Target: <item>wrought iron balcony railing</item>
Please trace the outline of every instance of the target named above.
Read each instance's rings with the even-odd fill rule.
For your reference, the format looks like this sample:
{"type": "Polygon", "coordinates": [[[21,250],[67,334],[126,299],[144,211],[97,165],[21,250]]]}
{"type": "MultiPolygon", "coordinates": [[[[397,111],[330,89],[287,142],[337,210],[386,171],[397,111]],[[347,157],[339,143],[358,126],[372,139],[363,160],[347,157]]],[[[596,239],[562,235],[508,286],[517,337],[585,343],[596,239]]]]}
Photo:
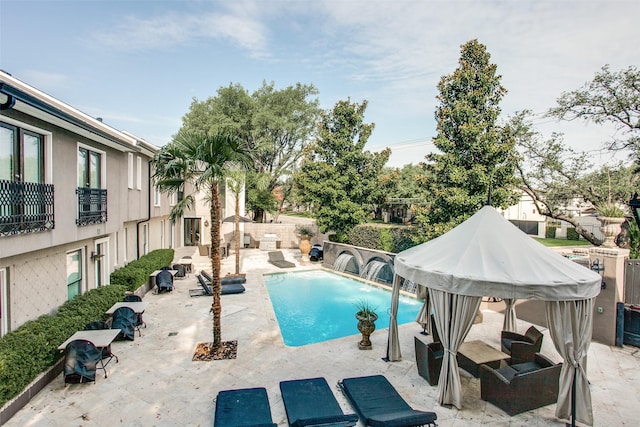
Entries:
{"type": "Polygon", "coordinates": [[[0,180],[0,236],[7,236],[26,233],[52,230],[55,226],[54,215],[54,186],[50,184],[45,184],[26,182],[18,182],[6,180],[0,180]]]}
{"type": "Polygon", "coordinates": [[[107,222],[107,190],[105,189],[83,188],[81,187],[76,190],[78,197],[78,217],[75,223],[80,226],[103,223],[107,222]]]}

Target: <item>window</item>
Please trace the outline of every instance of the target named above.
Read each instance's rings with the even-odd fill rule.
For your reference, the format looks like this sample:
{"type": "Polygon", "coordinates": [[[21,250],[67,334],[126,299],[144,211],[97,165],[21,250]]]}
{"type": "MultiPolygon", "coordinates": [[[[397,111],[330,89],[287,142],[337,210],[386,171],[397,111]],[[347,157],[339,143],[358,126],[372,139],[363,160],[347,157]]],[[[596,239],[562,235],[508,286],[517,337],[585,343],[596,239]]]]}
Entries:
{"type": "Polygon", "coordinates": [[[102,187],[101,173],[102,165],[102,157],[100,153],[92,151],[86,148],[79,147],[78,158],[78,187],[81,187],[98,189],[102,187]]]}
{"type": "Polygon", "coordinates": [[[137,172],[136,187],[139,190],[143,189],[142,188],[142,161],[141,157],[137,157],[137,165],[136,174],[137,172]]]}
{"type": "Polygon", "coordinates": [[[161,195],[160,190],[156,187],[154,185],[154,206],[160,206],[161,204],[161,195]]]}
{"type": "Polygon", "coordinates": [[[68,300],[73,299],[77,295],[81,293],[83,276],[82,271],[82,250],[78,250],[67,253],[67,280],[68,300]]]}
{"type": "Polygon", "coordinates": [[[9,332],[9,313],[8,309],[9,305],[8,300],[8,269],[0,269],[0,337],[4,335],[9,332]]]}
{"type": "Polygon", "coordinates": [[[175,206],[177,202],[177,194],[175,193],[171,193],[169,196],[169,205],[171,206],[175,206]]]}
{"type": "Polygon", "coordinates": [[[4,180],[37,183],[44,183],[44,135],[6,123],[0,121],[0,179],[4,180]]]}
{"type": "Polygon", "coordinates": [[[51,172],[45,170],[45,155],[50,162],[50,154],[51,134],[3,117],[0,127],[0,236],[50,230],[54,228],[53,193],[53,185],[45,183],[51,181],[51,172]]]}
{"type": "Polygon", "coordinates": [[[133,155],[132,153],[128,153],[128,187],[129,189],[133,189],[133,181],[134,175],[133,166],[133,155]]]}
{"type": "Polygon", "coordinates": [[[107,221],[107,190],[102,188],[103,183],[104,167],[105,158],[104,153],[98,152],[88,147],[80,146],[78,148],[77,175],[78,215],[75,223],[80,226],[103,223],[107,221]]]}

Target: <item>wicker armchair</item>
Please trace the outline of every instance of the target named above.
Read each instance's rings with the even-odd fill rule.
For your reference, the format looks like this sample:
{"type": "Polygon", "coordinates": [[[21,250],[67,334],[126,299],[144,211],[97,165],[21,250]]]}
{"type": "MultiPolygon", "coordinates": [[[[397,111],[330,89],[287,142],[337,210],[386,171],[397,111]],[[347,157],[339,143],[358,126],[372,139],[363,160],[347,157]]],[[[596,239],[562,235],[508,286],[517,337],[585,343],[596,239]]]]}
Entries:
{"type": "Polygon", "coordinates": [[[525,333],[524,335],[508,331],[502,331],[501,336],[501,348],[502,352],[511,355],[511,364],[513,365],[533,361],[536,353],[540,352],[543,338],[543,334],[532,325],[525,333]]]}
{"type": "Polygon", "coordinates": [[[562,364],[556,364],[538,352],[532,362],[508,366],[498,369],[491,368],[486,365],[480,365],[481,400],[490,402],[511,416],[557,402],[559,387],[559,377],[562,364]]]}

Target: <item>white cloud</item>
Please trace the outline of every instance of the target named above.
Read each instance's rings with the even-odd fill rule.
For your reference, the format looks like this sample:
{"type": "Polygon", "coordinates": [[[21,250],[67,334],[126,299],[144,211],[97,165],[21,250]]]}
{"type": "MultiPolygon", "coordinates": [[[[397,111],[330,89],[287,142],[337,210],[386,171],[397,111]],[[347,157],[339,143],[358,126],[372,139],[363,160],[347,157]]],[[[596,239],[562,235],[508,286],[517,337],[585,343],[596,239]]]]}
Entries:
{"type": "Polygon", "coordinates": [[[23,81],[28,82],[32,86],[37,88],[45,92],[54,92],[68,84],[70,79],[66,74],[46,72],[41,70],[27,69],[19,76],[14,76],[23,81]]]}
{"type": "Polygon", "coordinates": [[[103,45],[122,50],[157,50],[193,44],[201,39],[228,40],[258,57],[266,55],[266,37],[267,29],[256,19],[250,15],[242,15],[221,12],[217,13],[210,12],[204,13],[184,13],[168,12],[162,15],[151,17],[126,16],[114,27],[102,30],[94,34],[94,40],[103,45]]]}

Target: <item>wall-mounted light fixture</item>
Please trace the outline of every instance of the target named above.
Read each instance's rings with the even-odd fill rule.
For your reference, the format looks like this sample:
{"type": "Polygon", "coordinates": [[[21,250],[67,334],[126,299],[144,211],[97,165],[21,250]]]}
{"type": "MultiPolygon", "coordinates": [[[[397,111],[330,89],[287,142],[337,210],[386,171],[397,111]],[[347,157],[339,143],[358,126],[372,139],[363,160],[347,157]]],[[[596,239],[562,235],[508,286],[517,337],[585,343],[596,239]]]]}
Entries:
{"type": "Polygon", "coordinates": [[[205,220],[204,222],[204,226],[207,227],[209,226],[209,224],[208,220],[205,220]]]}
{"type": "Polygon", "coordinates": [[[94,262],[104,257],[104,254],[96,253],[97,252],[92,252],[90,257],[93,262],[94,262]]]}
{"type": "Polygon", "coordinates": [[[590,267],[591,270],[601,275],[602,279],[601,284],[601,288],[602,290],[606,289],[606,283],[604,280],[604,274],[603,274],[605,269],[603,261],[602,261],[598,258],[596,258],[592,263],[590,267]]]}

